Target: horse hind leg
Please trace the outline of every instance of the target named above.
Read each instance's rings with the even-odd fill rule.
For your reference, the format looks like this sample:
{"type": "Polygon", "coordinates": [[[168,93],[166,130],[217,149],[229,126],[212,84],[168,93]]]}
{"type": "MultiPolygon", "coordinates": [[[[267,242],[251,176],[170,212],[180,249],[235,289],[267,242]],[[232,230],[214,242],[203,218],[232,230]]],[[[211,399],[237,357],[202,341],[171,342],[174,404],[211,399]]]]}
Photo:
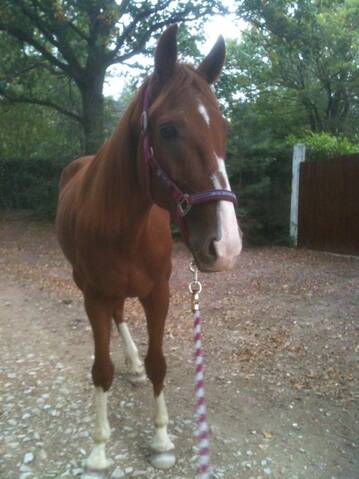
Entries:
{"type": "Polygon", "coordinates": [[[103,470],[108,468],[113,463],[106,456],[105,446],[110,438],[111,433],[107,411],[108,391],[112,384],[114,369],[110,356],[111,314],[111,309],[107,303],[86,295],[85,298],[85,307],[93,332],[95,348],[95,358],[92,369],[92,376],[95,389],[95,425],[93,435],[93,439],[95,444],[89,456],[85,462],[85,466],[91,470],[103,470]]]}
{"type": "Polygon", "coordinates": [[[147,324],[149,339],[149,346],[145,361],[146,372],[153,385],[155,404],[154,424],[155,428],[155,435],[151,444],[151,448],[154,452],[150,459],[153,466],[160,469],[166,469],[172,467],[175,463],[174,445],[170,439],[167,431],[168,421],[169,423],[167,408],[163,391],[164,380],[166,372],[166,362],[163,353],[162,348],[165,320],[168,312],[169,294],[168,284],[167,282],[157,286],[153,292],[146,298],[141,300],[146,313],[147,324]]]}
{"type": "Polygon", "coordinates": [[[124,302],[120,302],[122,303],[117,306],[113,317],[120,336],[122,340],[124,346],[126,362],[129,366],[129,374],[128,378],[131,384],[136,385],[142,383],[146,381],[146,377],[144,367],[139,355],[137,347],[132,337],[129,329],[127,323],[123,319],[123,310],[124,302]]]}

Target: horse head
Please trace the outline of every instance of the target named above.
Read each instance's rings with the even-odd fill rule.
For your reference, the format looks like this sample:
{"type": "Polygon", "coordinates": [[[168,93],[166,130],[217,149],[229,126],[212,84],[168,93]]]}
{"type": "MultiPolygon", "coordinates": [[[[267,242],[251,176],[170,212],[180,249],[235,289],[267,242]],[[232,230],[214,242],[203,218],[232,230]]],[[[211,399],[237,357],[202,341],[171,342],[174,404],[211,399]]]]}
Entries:
{"type": "Polygon", "coordinates": [[[221,113],[216,99],[211,89],[211,85],[219,75],[223,65],[225,56],[225,46],[223,37],[219,37],[213,48],[197,68],[178,63],[176,36],[177,27],[173,25],[162,34],[155,52],[155,69],[147,84],[151,97],[148,103],[148,126],[146,121],[147,134],[151,144],[151,155],[155,156],[157,174],[152,174],[149,188],[154,202],[174,215],[178,215],[178,207],[170,190],[177,189],[188,197],[208,192],[208,200],[192,205],[182,220],[188,233],[187,244],[192,253],[199,268],[203,271],[220,271],[230,269],[233,265],[242,248],[241,236],[232,199],[225,163],[226,135],[226,123],[221,113]],[[213,202],[213,192],[224,190],[224,194],[213,202]],[[226,201],[226,192],[231,201],[226,201]],[[163,181],[164,175],[170,180],[163,181]]]}

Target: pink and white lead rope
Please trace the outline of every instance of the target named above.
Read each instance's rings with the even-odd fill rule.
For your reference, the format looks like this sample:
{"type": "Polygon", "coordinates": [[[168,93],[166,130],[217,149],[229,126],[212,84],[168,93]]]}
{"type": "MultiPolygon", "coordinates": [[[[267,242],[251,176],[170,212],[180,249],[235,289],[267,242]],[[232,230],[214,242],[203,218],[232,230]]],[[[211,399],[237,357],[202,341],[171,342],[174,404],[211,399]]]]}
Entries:
{"type": "Polygon", "coordinates": [[[203,355],[201,337],[201,319],[199,307],[199,295],[202,289],[201,283],[198,280],[198,269],[193,261],[190,266],[190,270],[194,273],[194,279],[189,285],[189,289],[192,295],[192,308],[194,315],[194,331],[195,353],[195,382],[196,404],[196,417],[198,425],[196,435],[198,446],[198,479],[209,479],[210,475],[209,470],[209,432],[207,420],[207,412],[205,400],[204,381],[204,372],[203,355]]]}

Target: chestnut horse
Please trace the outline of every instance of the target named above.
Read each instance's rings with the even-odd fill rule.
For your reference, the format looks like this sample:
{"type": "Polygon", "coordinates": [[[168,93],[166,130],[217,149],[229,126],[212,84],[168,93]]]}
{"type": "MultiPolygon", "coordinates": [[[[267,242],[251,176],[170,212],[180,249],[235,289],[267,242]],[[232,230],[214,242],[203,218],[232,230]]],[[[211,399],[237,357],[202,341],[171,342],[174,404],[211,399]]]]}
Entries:
{"type": "Polygon", "coordinates": [[[133,381],[145,380],[144,368],[123,316],[124,298],[138,297],[145,311],[149,340],[148,351],[145,360],[145,370],[153,386],[155,402],[155,435],[151,446],[154,452],[152,464],[164,468],[174,464],[173,444],[167,433],[168,416],[163,390],[166,367],[162,343],[169,302],[169,281],[171,270],[171,246],[170,215],[181,212],[182,226],[187,232],[186,243],[201,271],[222,271],[232,267],[241,250],[241,238],[224,161],[226,125],[210,87],[219,74],[224,63],[225,49],[223,38],[219,37],[213,49],[197,68],[177,63],[176,26],[172,25],[163,33],[156,48],[154,73],[146,80],[127,109],[111,137],[95,156],[79,158],[65,167],[61,177],[56,226],[58,238],[63,251],[72,266],[74,280],[83,293],[85,308],[93,331],[95,355],[92,372],[95,389],[95,408],[94,447],[87,460],[88,469],[101,470],[109,466],[104,447],[111,435],[107,414],[107,396],[113,380],[114,368],[110,356],[110,335],[113,318],[122,338],[133,381]],[[172,192],[184,191],[185,201],[174,201],[172,192]]]}

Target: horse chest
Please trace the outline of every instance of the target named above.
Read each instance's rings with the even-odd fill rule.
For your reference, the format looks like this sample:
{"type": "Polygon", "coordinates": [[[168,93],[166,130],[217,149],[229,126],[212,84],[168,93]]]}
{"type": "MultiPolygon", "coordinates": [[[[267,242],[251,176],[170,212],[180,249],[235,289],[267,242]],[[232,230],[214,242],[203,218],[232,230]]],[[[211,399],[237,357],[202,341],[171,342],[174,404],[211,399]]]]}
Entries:
{"type": "Polygon", "coordinates": [[[135,297],[144,298],[150,293],[156,284],[164,280],[168,280],[170,275],[170,255],[150,256],[148,251],[145,259],[140,253],[129,257],[123,254],[119,251],[112,251],[106,248],[101,251],[83,258],[81,266],[81,270],[88,283],[94,288],[106,296],[119,297],[135,297]]]}

